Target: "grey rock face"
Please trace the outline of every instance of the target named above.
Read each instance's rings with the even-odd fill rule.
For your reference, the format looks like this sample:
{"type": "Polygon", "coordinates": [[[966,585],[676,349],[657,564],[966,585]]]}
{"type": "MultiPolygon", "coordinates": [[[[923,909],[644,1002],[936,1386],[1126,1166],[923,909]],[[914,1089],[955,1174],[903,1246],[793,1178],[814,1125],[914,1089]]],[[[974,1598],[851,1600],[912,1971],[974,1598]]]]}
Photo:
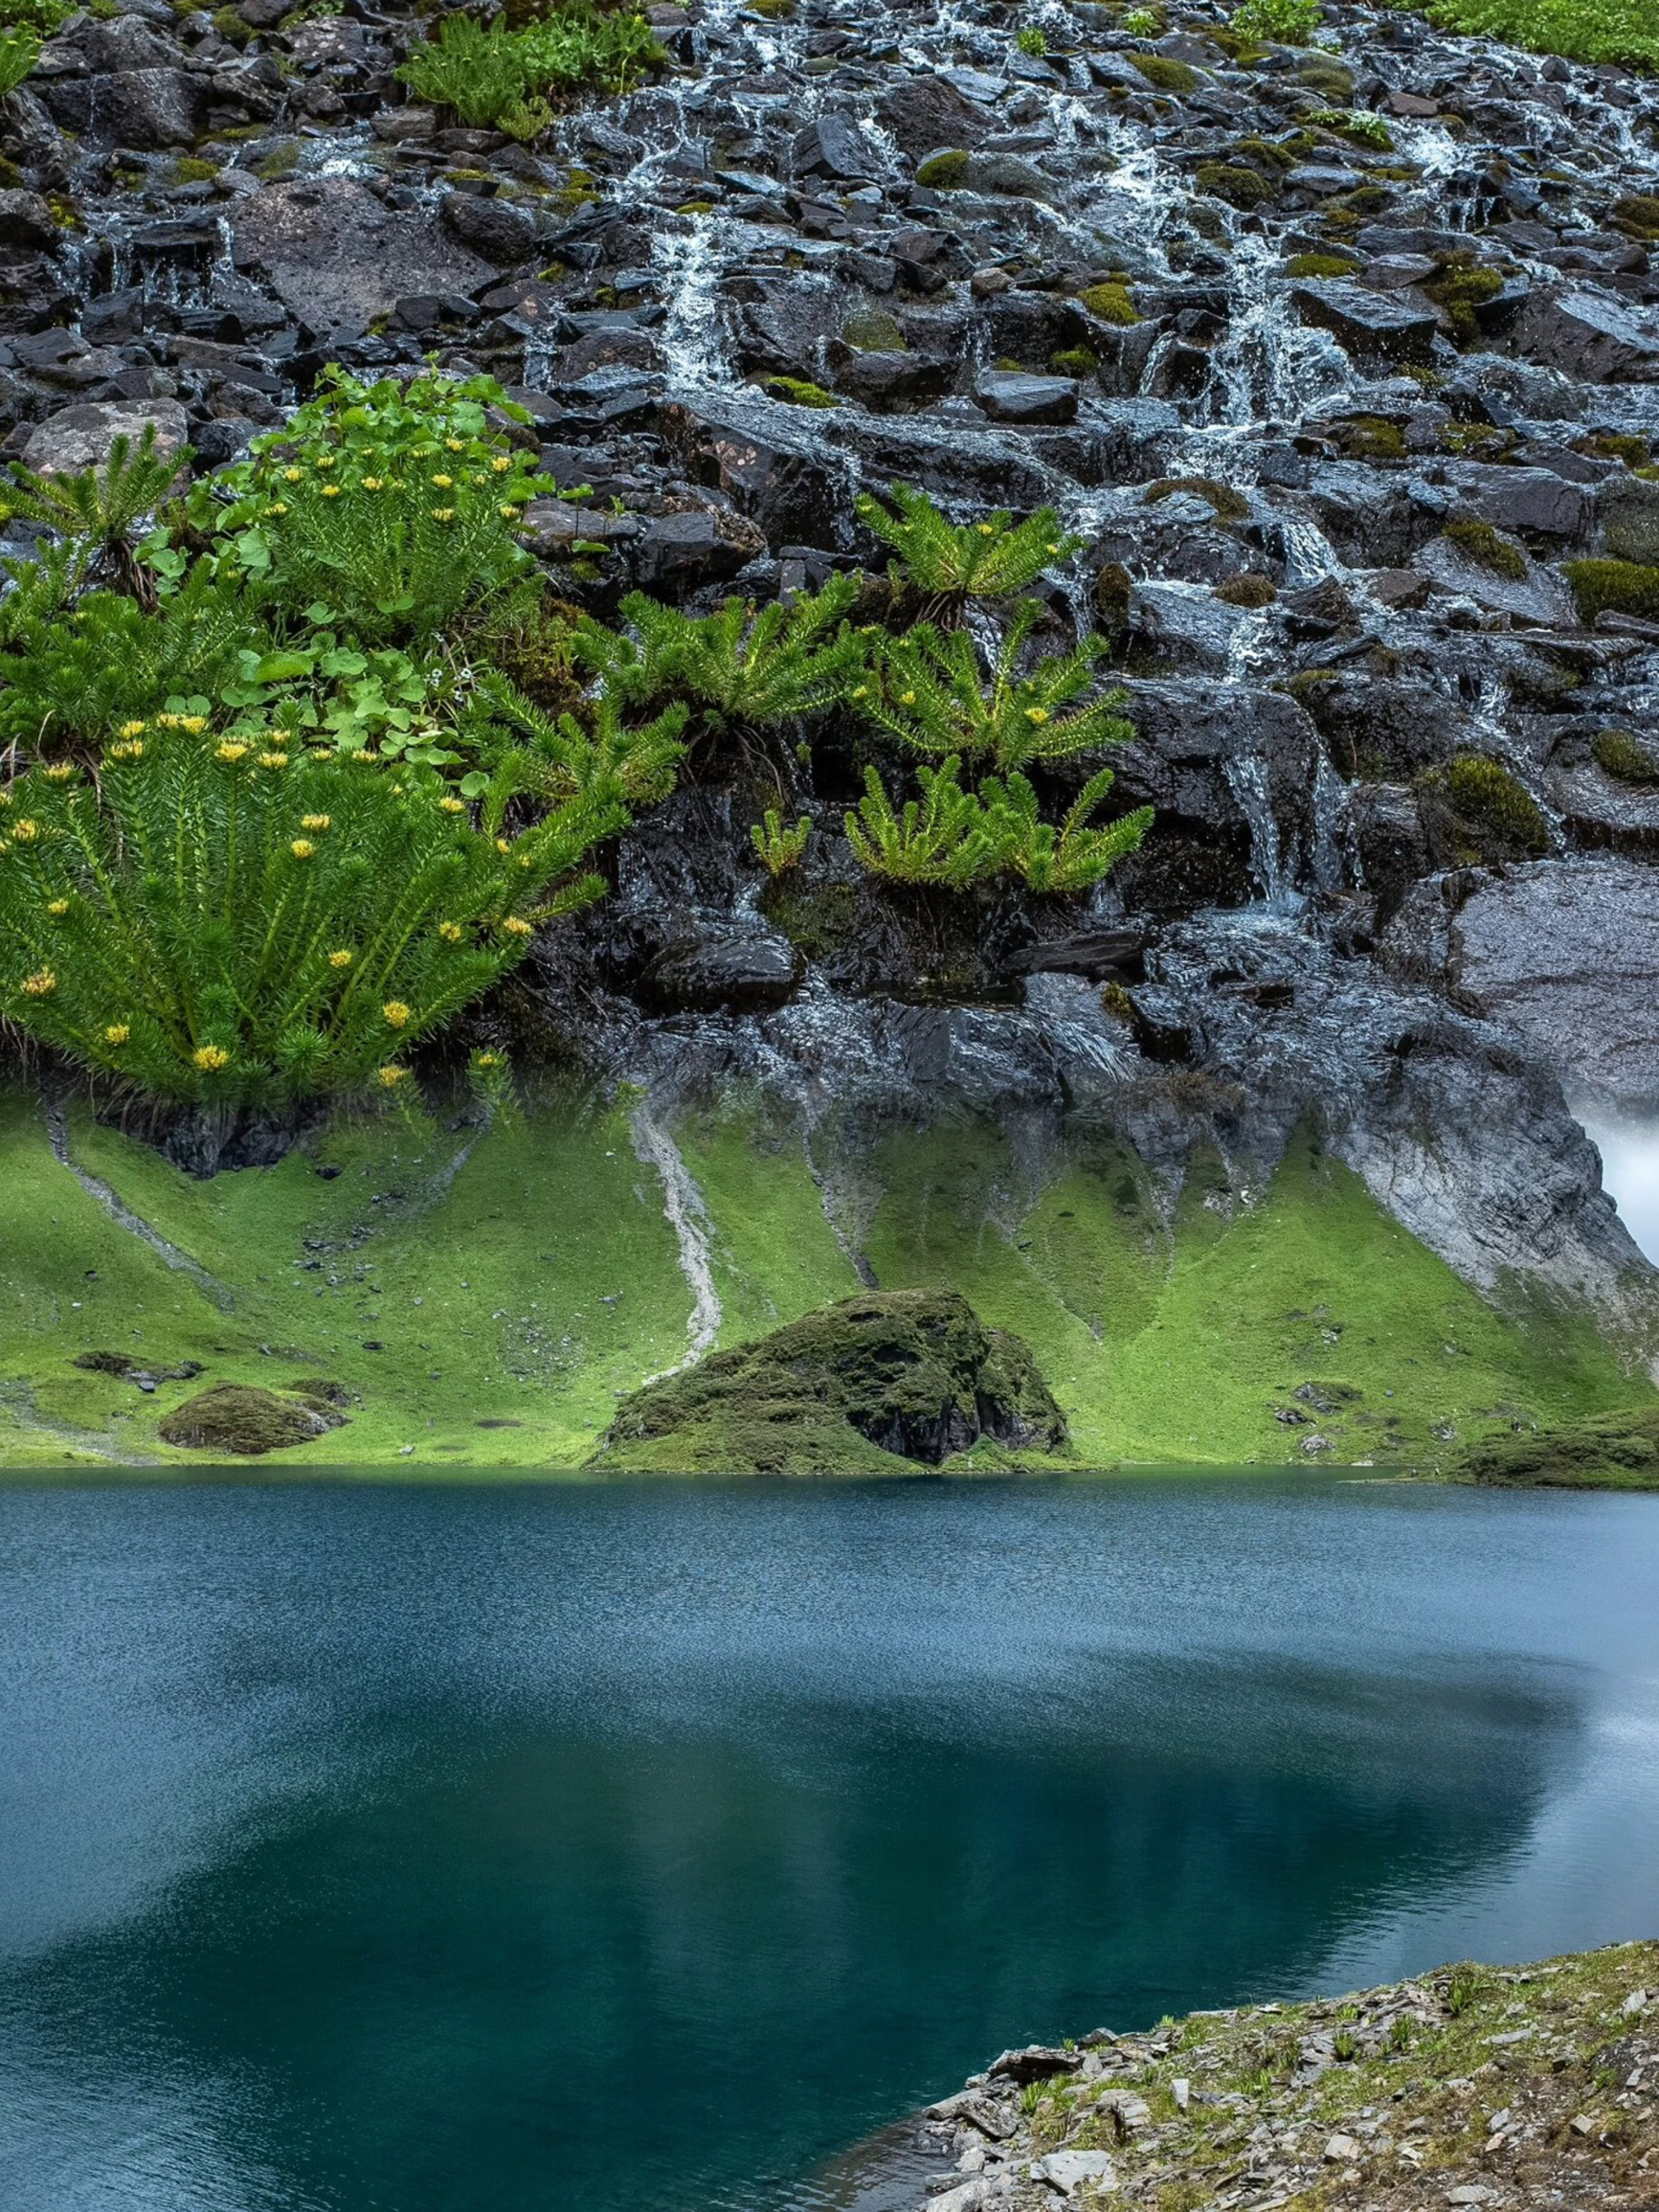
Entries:
{"type": "Polygon", "coordinates": [[[1529,358],[1590,383],[1659,381],[1659,324],[1601,294],[1584,290],[1536,293],[1523,312],[1514,334],[1514,346],[1529,358]]]}
{"type": "Polygon", "coordinates": [[[288,308],[314,332],[364,328],[376,316],[389,313],[401,296],[421,293],[469,293],[490,274],[489,265],[424,214],[392,211],[359,185],[342,176],[270,186],[241,204],[233,222],[237,267],[260,272],[288,308]]]}
{"type": "Polygon", "coordinates": [[[189,420],[183,406],[168,400],[135,400],[80,404],[60,410],[31,432],[23,456],[26,465],[41,474],[73,474],[103,463],[117,437],[124,437],[136,445],[148,426],[155,426],[157,450],[164,454],[178,451],[189,440],[189,420]]]}

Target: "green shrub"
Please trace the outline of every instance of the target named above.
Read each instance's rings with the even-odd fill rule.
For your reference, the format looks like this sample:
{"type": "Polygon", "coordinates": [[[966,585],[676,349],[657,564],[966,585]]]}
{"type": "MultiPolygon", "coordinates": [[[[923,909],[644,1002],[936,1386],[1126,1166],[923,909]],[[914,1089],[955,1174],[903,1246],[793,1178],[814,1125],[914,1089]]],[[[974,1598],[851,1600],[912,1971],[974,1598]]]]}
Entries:
{"type": "Polygon", "coordinates": [[[1017,35],[1016,43],[1020,52],[1033,57],[1043,57],[1047,52],[1046,34],[1041,25],[1033,23],[1022,26],[1017,35]]]}
{"type": "Polygon", "coordinates": [[[765,388],[770,395],[783,403],[819,410],[835,409],[840,403],[836,397],[816,383],[784,375],[773,375],[767,378],[765,388]]]}
{"type": "Polygon", "coordinates": [[[1195,92],[1204,81],[1201,73],[1186,63],[1166,56],[1134,52],[1126,56],[1129,61],[1157,91],[1177,95],[1195,92]]]}
{"type": "Polygon", "coordinates": [[[1133,732],[1118,713],[1126,695],[1116,690],[1086,705],[1077,704],[1092,687],[1095,666],[1110,648],[1101,637],[1087,637],[1071,653],[1043,656],[1027,675],[1019,671],[1024,647],[1042,612],[1039,602],[1025,599],[1015,612],[987,680],[980,666],[978,647],[966,628],[944,630],[924,621],[886,643],[875,678],[850,694],[850,700],[872,724],[916,752],[963,756],[1005,773],[1032,760],[1055,758],[1128,739],[1133,732]]]}
{"type": "Polygon", "coordinates": [[[969,598],[995,598],[1020,593],[1054,564],[1082,550],[1085,540],[1063,532],[1056,510],[1045,507],[1017,525],[1009,510],[997,510],[974,523],[953,525],[925,493],[896,483],[888,491],[896,514],[871,495],[861,495],[855,503],[859,518],[899,556],[890,565],[894,575],[935,603],[936,613],[958,613],[969,598]]]}
{"type": "Polygon", "coordinates": [[[762,823],[751,825],[751,840],[758,858],[774,881],[796,868],[802,858],[812,828],[810,817],[802,816],[793,827],[785,826],[778,809],[768,809],[762,823]]]}
{"type": "Polygon", "coordinates": [[[31,74],[39,56],[41,46],[39,38],[31,30],[8,27],[0,30],[0,99],[18,89],[31,74]]]}
{"type": "Polygon", "coordinates": [[[464,613],[531,573],[532,564],[519,542],[523,506],[555,486],[538,475],[534,458],[511,449],[491,416],[528,420],[487,377],[460,382],[436,375],[365,385],[343,371],[329,370],[315,395],[281,429],[259,441],[250,460],[194,486],[189,505],[191,520],[214,535],[222,567],[253,578],[277,606],[310,620],[332,620],[364,642],[426,641],[441,636],[464,613]]]}
{"type": "Polygon", "coordinates": [[[1300,45],[1310,44],[1323,17],[1319,0],[1244,0],[1244,4],[1234,9],[1227,25],[1235,35],[1251,43],[1277,43],[1300,45]]]}
{"type": "Polygon", "coordinates": [[[1563,572],[1573,592],[1581,621],[1589,626],[1602,612],[1612,612],[1643,619],[1659,621],[1659,568],[1621,560],[1600,558],[1573,560],[1563,564],[1563,572]]]}
{"type": "Polygon", "coordinates": [[[1087,823],[1113,781],[1110,769],[1091,778],[1060,824],[1042,823],[1035,791],[1023,775],[986,778],[977,794],[964,790],[958,780],[961,762],[953,755],[936,769],[918,770],[923,796],[896,810],[876,769],[866,769],[864,797],[845,818],[845,835],[865,869],[906,885],[939,885],[956,892],[1002,875],[1017,877],[1037,893],[1079,892],[1103,879],[1116,862],[1138,846],[1153,817],[1149,808],[1095,830],[1087,823]]]}
{"type": "Polygon", "coordinates": [[[1491,524],[1471,518],[1453,521],[1446,526],[1443,535],[1462,553],[1474,564],[1506,580],[1524,583],[1529,571],[1524,555],[1491,524]]]}
{"type": "Polygon", "coordinates": [[[1129,327],[1139,323],[1142,319],[1135,307],[1126,283],[1114,280],[1089,286],[1078,295],[1079,304],[1089,313],[1102,321],[1115,326],[1129,327]]]}
{"type": "Polygon", "coordinates": [[[469,127],[494,128],[530,101],[568,96],[587,84],[613,94],[624,92],[666,59],[645,17],[629,7],[608,14],[584,0],[563,0],[554,11],[515,31],[500,20],[485,26],[464,13],[447,16],[437,38],[418,46],[397,71],[417,98],[450,109],[469,127]]]}
{"type": "Polygon", "coordinates": [[[959,189],[965,184],[971,156],[965,150],[950,149],[936,154],[923,161],[916,169],[915,182],[926,189],[948,191],[959,189]]]}
{"type": "Polygon", "coordinates": [[[4,513],[41,525],[74,549],[73,583],[108,581],[140,597],[148,597],[154,577],[146,577],[132,540],[139,525],[154,514],[191,457],[188,448],[170,454],[160,450],[155,425],[149,424],[136,446],[124,434],[115,437],[103,464],[67,477],[41,475],[14,463],[4,513]]]}
{"type": "Polygon", "coordinates": [[[1121,20],[1120,29],[1131,37],[1155,38],[1163,34],[1166,21],[1160,11],[1151,8],[1134,8],[1127,11],[1121,20]]]}
{"type": "Polygon", "coordinates": [[[1367,147],[1386,151],[1393,148],[1394,141],[1387,125],[1381,117],[1372,113],[1340,108],[1316,111],[1306,119],[1309,124],[1367,147]]]}
{"type": "Polygon", "coordinates": [[[1659,68],[1659,38],[1650,0],[1432,0],[1426,12],[1440,27],[1467,34],[1494,37],[1537,52],[1555,53],[1588,63],[1610,62],[1649,69],[1659,68]]]}
{"type": "Polygon", "coordinates": [[[246,1106],[395,1088],[408,1071],[402,1054],[523,957],[538,921],[598,896],[603,879],[572,873],[594,842],[627,823],[616,790],[596,789],[513,837],[487,795],[476,821],[432,772],[219,738],[200,716],[164,715],[110,745],[95,780],[68,762],[33,769],[10,787],[0,825],[0,1013],[82,1066],[125,1081],[158,1100],[246,1106]]]}
{"type": "Polygon", "coordinates": [[[1649,785],[1659,781],[1659,761],[1648,748],[1631,733],[1615,729],[1600,732],[1592,741],[1591,751],[1594,758],[1603,771],[1617,779],[1639,785],[1649,785]]]}

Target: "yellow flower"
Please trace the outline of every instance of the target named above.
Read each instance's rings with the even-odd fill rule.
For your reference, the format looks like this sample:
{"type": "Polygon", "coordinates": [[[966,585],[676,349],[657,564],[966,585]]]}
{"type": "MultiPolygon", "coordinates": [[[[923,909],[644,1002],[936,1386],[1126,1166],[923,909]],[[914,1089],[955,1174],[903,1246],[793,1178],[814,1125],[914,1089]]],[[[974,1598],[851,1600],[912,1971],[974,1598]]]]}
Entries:
{"type": "Polygon", "coordinates": [[[289,510],[287,503],[278,501],[271,503],[266,511],[269,516],[280,517],[285,516],[289,510]]]}
{"type": "Polygon", "coordinates": [[[485,1050],[475,1053],[473,1065],[480,1070],[492,1070],[503,1065],[503,1055],[493,1051],[485,1050]]]}
{"type": "Polygon", "coordinates": [[[509,521],[517,519],[518,509],[512,504],[504,504],[499,507],[498,511],[501,517],[509,521]]]}
{"type": "Polygon", "coordinates": [[[514,464],[508,456],[498,456],[491,463],[492,471],[497,474],[504,473],[510,470],[514,464]]]}
{"type": "Polygon", "coordinates": [[[988,523],[982,523],[977,526],[979,534],[989,536],[995,535],[994,527],[988,523]]]}
{"type": "Polygon", "coordinates": [[[1061,549],[1059,543],[1051,543],[1046,546],[1047,553],[1051,555],[1058,555],[1061,549]]]}
{"type": "Polygon", "coordinates": [[[108,1046],[117,1047],[126,1044],[130,1035],[130,1028],[126,1023],[108,1025],[103,1033],[103,1040],[108,1046]]]}
{"type": "Polygon", "coordinates": [[[331,952],[327,957],[329,966],[337,970],[342,970],[351,965],[354,956],[350,950],[342,948],[331,952]]]}
{"type": "Polygon", "coordinates": [[[409,1072],[407,1068],[395,1065],[385,1065],[378,1070],[378,1079],[383,1088],[392,1089],[405,1079],[409,1072]]]}
{"type": "Polygon", "coordinates": [[[360,749],[353,752],[351,758],[357,761],[373,761],[377,756],[371,749],[360,749]]]}
{"type": "Polygon", "coordinates": [[[498,836],[495,842],[498,852],[504,854],[509,853],[511,849],[511,842],[505,837],[498,836]]]}
{"type": "Polygon", "coordinates": [[[192,1063],[199,1070],[206,1072],[218,1072],[229,1065],[230,1055],[227,1050],[214,1044],[198,1048],[192,1055],[192,1063]]]}
{"type": "Polygon", "coordinates": [[[868,695],[868,687],[861,685],[855,688],[851,694],[852,699],[861,699],[868,695]]]}
{"type": "Polygon", "coordinates": [[[442,523],[448,523],[454,519],[455,509],[451,508],[437,508],[431,510],[432,518],[442,523]]]}
{"type": "Polygon", "coordinates": [[[318,832],[326,831],[331,825],[331,817],[326,814],[310,814],[303,816],[302,825],[305,830],[318,832]]]}
{"type": "Polygon", "coordinates": [[[144,720],[127,720],[120,728],[117,734],[120,738],[126,739],[142,735],[146,726],[144,720]]]}
{"type": "Polygon", "coordinates": [[[902,693],[902,703],[910,707],[916,703],[917,694],[912,688],[902,693]]]}
{"type": "Polygon", "coordinates": [[[446,449],[455,453],[460,453],[465,450],[464,443],[461,440],[452,437],[445,440],[446,449]]]}
{"type": "Polygon", "coordinates": [[[303,480],[303,471],[297,466],[290,466],[282,471],[284,480],[290,483],[297,483],[303,480]]]}
{"type": "Polygon", "coordinates": [[[384,1004],[382,1011],[387,1025],[395,1029],[406,1027],[412,1016],[412,1010],[408,1004],[400,1001],[392,1001],[384,1004]]]}
{"type": "Polygon", "coordinates": [[[215,757],[230,764],[235,764],[245,757],[251,748],[245,743],[231,741],[220,742],[215,751],[215,757]]]}
{"type": "Polygon", "coordinates": [[[432,476],[431,481],[435,487],[441,489],[447,489],[453,486],[454,480],[451,475],[443,473],[437,473],[432,476]]]}
{"type": "Polygon", "coordinates": [[[445,942],[458,943],[462,940],[463,931],[460,925],[453,921],[445,921],[437,924],[437,934],[445,942]]]}
{"type": "Polygon", "coordinates": [[[285,752],[276,751],[262,753],[258,757],[258,766],[269,769],[282,769],[288,765],[289,756],[285,752]]]}
{"type": "Polygon", "coordinates": [[[56,979],[55,973],[48,969],[43,969],[25,978],[21,986],[24,995],[38,998],[50,996],[56,988],[56,979]]]}
{"type": "Polygon", "coordinates": [[[339,455],[325,454],[321,456],[316,460],[315,466],[320,470],[336,466],[339,455]]]}
{"type": "Polygon", "coordinates": [[[177,726],[190,734],[201,734],[208,726],[207,717],[192,715],[179,719],[177,726]]]}
{"type": "Polygon", "coordinates": [[[447,796],[439,801],[440,810],[450,814],[464,814],[466,810],[465,801],[452,796],[447,796]]]}
{"type": "Polygon", "coordinates": [[[533,925],[521,917],[509,915],[503,920],[502,927],[506,934],[516,937],[528,937],[534,934],[533,925]]]}
{"type": "Polygon", "coordinates": [[[1026,719],[1035,727],[1042,727],[1050,719],[1047,711],[1040,708],[1029,708],[1025,710],[1026,719]]]}
{"type": "Polygon", "coordinates": [[[18,820],[13,828],[13,839],[19,843],[32,843],[39,836],[38,825],[32,818],[25,817],[18,820]]]}
{"type": "Polygon", "coordinates": [[[56,763],[45,769],[43,773],[46,780],[56,785],[65,782],[75,776],[77,771],[73,763],[56,763]]]}
{"type": "Polygon", "coordinates": [[[61,898],[49,902],[46,912],[53,916],[61,916],[67,914],[69,910],[69,901],[61,898]]]}
{"type": "Polygon", "coordinates": [[[339,496],[341,487],[336,484],[329,483],[322,487],[322,497],[331,499],[339,496]]]}
{"type": "Polygon", "coordinates": [[[382,486],[383,480],[378,478],[367,476],[361,479],[361,488],[373,492],[378,491],[382,486]]]}
{"type": "Polygon", "coordinates": [[[297,839],[292,841],[289,848],[293,856],[298,860],[306,860],[314,855],[315,846],[308,839],[297,839]]]}

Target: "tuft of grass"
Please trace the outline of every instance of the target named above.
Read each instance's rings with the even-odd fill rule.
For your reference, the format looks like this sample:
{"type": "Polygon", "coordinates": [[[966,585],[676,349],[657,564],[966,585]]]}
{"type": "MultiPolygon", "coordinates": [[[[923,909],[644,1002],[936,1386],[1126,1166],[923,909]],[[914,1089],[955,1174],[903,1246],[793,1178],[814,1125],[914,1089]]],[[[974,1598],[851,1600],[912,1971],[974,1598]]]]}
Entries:
{"type": "Polygon", "coordinates": [[[1473,518],[1453,520],[1446,526],[1443,534],[1465,557],[1487,572],[1509,581],[1524,582],[1528,573],[1526,560],[1520,551],[1489,523],[1473,518]]]}
{"type": "Polygon", "coordinates": [[[1495,38],[1536,52],[1551,53],[1587,63],[1621,63],[1637,68],[1659,69],[1659,34],[1650,0],[1429,0],[1428,18],[1442,28],[1464,34],[1495,38]]]}
{"type": "Polygon", "coordinates": [[[1528,792],[1501,762],[1484,755],[1468,754],[1454,759],[1445,770],[1432,772],[1426,781],[1438,784],[1456,815],[1468,827],[1479,851],[1491,857],[1539,857],[1548,850],[1548,830],[1543,815],[1528,792]]]}
{"type": "Polygon", "coordinates": [[[1290,258],[1285,264],[1285,274],[1291,279],[1340,279],[1356,276],[1364,264],[1356,258],[1338,254],[1316,252],[1304,252],[1290,258]]]}
{"type": "Polygon", "coordinates": [[[1605,558],[1573,560],[1563,564],[1563,572],[1572,590],[1581,621],[1589,625],[1604,611],[1648,620],[1659,620],[1659,567],[1605,558]]]}

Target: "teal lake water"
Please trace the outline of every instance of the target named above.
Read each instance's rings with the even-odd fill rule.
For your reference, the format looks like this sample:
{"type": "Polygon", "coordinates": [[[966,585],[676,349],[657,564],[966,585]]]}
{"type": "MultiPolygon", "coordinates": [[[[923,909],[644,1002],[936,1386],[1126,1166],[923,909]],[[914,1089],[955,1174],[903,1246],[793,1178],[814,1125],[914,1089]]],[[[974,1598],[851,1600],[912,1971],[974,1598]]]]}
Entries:
{"type": "Polygon", "coordinates": [[[776,2212],[846,2201],[837,2151],[963,2078],[1003,2045],[1233,2000],[1352,1986],[1464,1954],[1513,1958],[1659,1930],[1659,1499],[1486,1494],[1308,1479],[1193,1478],[1007,1485],[409,1487],[324,1483],[0,1487],[0,2212],[776,2212]]]}

